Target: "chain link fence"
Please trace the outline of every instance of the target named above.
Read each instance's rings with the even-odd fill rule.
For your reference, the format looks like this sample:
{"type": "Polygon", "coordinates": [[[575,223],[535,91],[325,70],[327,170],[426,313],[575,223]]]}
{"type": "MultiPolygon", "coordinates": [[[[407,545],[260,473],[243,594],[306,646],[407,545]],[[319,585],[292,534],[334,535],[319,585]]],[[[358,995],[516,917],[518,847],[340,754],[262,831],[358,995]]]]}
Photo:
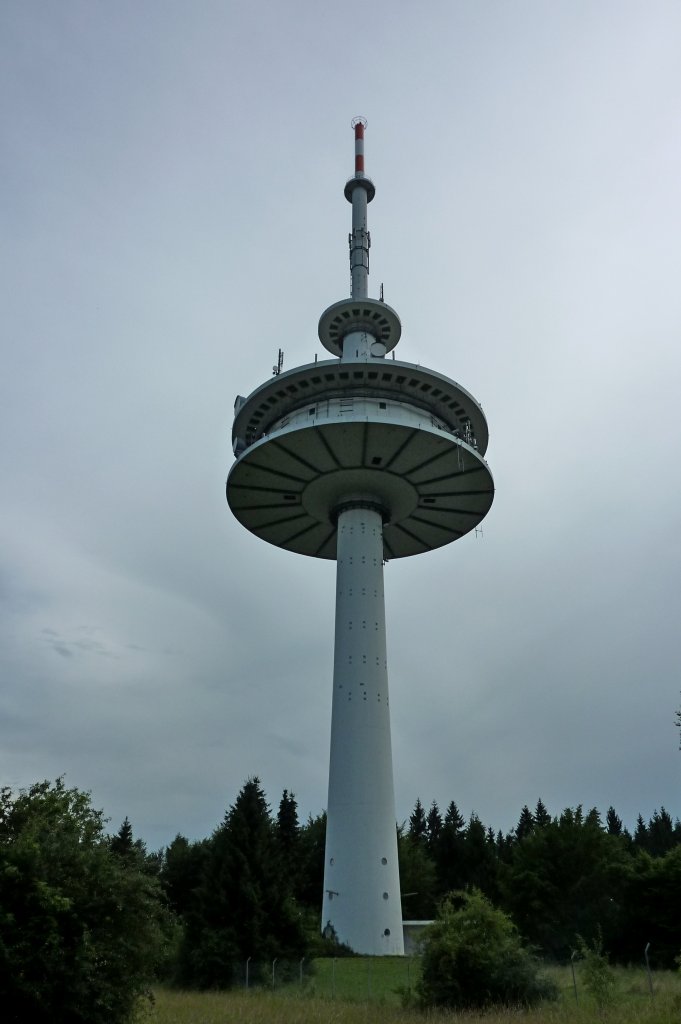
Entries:
{"type": "Polygon", "coordinates": [[[378,1000],[399,1002],[414,986],[418,977],[419,958],[408,957],[346,957],[291,960],[277,959],[267,961],[254,957],[232,964],[232,987],[252,990],[285,990],[323,998],[362,1001],[378,1000]]]}

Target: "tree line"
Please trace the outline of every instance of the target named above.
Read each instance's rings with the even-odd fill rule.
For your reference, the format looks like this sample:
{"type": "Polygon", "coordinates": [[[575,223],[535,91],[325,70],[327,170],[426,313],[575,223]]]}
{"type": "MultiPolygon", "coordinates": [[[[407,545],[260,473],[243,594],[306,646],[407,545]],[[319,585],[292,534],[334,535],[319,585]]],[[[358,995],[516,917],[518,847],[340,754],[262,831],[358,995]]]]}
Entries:
{"type": "Polygon", "coordinates": [[[475,813],[466,822],[453,801],[442,814],[434,802],[426,812],[419,799],[400,838],[402,891],[416,894],[403,900],[403,916],[431,918],[447,891],[476,887],[510,916],[525,940],[535,946],[544,957],[565,962],[575,948],[578,935],[591,942],[601,932],[604,945],[614,959],[623,963],[638,962],[648,941],[658,966],[672,966],[681,948],[681,922],[677,912],[681,888],[681,824],[662,807],[646,822],[640,814],[632,835],[612,806],[603,818],[597,809],[567,808],[553,818],[539,799],[533,811],[524,805],[515,828],[506,834],[486,828],[475,813]]]}
{"type": "MultiPolygon", "coordinates": [[[[210,836],[193,842],[180,834],[162,851],[148,852],[126,817],[118,832],[109,835],[102,813],[92,808],[89,796],[58,781],[40,783],[18,794],[0,790],[0,1002],[6,1021],[116,1023],[128,1020],[153,976],[185,986],[201,988],[229,987],[242,977],[244,962],[300,965],[302,958],[349,953],[320,934],[326,819],[323,813],[300,821],[295,796],[286,789],[273,812],[257,777],[248,779],[210,836]]],[[[599,941],[616,962],[639,962],[648,942],[653,966],[672,967],[681,949],[681,823],[660,807],[647,822],[640,815],[631,834],[611,806],[605,815],[577,806],[552,817],[540,799],[533,810],[523,806],[516,827],[505,834],[485,826],[475,813],[466,820],[452,800],[442,813],[434,801],[427,810],[418,799],[409,819],[397,829],[404,919],[431,920],[452,892],[478,893],[514,923],[522,938],[546,958],[565,962],[580,941],[599,941]]]]}
{"type": "MultiPolygon", "coordinates": [[[[603,818],[597,809],[568,808],[553,818],[540,798],[533,810],[523,806],[516,828],[505,834],[485,826],[474,812],[466,821],[453,800],[442,813],[434,801],[427,811],[419,798],[407,822],[397,829],[404,919],[431,920],[448,892],[475,888],[511,917],[523,937],[545,957],[560,961],[568,960],[580,935],[588,942],[600,934],[613,959],[623,963],[638,961],[648,941],[657,966],[672,966],[681,948],[681,921],[677,909],[681,890],[681,824],[662,807],[646,822],[640,814],[632,835],[612,806],[603,818]]],[[[193,844],[179,834],[162,855],[160,875],[169,904],[182,924],[178,975],[183,983],[215,984],[227,982],[225,964],[255,956],[265,959],[279,955],[294,959],[308,949],[323,953],[319,930],[324,866],[325,814],[299,822],[295,796],[285,789],[275,815],[271,813],[258,779],[250,779],[212,837],[193,844]],[[205,971],[204,948],[220,949],[216,963],[205,971]]]]}

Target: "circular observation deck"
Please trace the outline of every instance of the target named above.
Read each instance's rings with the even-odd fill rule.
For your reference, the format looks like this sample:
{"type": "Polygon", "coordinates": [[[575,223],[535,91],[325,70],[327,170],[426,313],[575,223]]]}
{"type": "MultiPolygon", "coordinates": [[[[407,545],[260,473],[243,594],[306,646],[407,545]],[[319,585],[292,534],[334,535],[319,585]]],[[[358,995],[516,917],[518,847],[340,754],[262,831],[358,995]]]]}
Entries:
{"type": "Polygon", "coordinates": [[[316,363],[282,374],[263,385],[237,407],[233,436],[237,459],[227,478],[227,499],[234,516],[259,538],[294,552],[329,559],[336,558],[336,519],[340,508],[367,504],[382,510],[385,558],[405,557],[438,548],[472,531],[489,511],[495,493],[491,472],[482,456],[488,437],[483,411],[468,392],[435,372],[392,360],[388,363],[316,363]]]}
{"type": "Polygon", "coordinates": [[[257,388],[245,399],[237,399],[232,435],[234,452],[237,456],[247,447],[268,434],[274,424],[298,409],[312,409],[320,403],[333,398],[375,397],[385,402],[398,403],[406,402],[447,423],[452,432],[471,443],[482,456],[486,453],[488,442],[488,428],[481,406],[468,391],[456,382],[439,373],[416,364],[396,360],[371,359],[352,363],[328,360],[306,364],[273,377],[257,388]]]}
{"type": "Polygon", "coordinates": [[[393,350],[399,341],[401,334],[401,323],[395,310],[382,300],[366,298],[360,300],[352,299],[344,299],[327,308],[320,318],[318,329],[318,336],[325,348],[334,355],[341,357],[343,353],[343,341],[350,334],[357,332],[367,333],[374,338],[373,344],[378,347],[376,354],[380,357],[393,350]]]}

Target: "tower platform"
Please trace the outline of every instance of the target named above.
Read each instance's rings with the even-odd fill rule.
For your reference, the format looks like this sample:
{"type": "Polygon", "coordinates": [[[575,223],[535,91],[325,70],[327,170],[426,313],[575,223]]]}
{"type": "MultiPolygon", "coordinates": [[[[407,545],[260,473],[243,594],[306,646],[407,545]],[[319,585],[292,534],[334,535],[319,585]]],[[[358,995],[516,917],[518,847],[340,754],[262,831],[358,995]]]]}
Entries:
{"type": "Polygon", "coordinates": [[[449,543],[474,529],[489,510],[494,492],[491,474],[483,457],[489,436],[482,408],[464,388],[440,374],[417,365],[393,360],[343,362],[334,360],[314,363],[280,375],[264,385],[240,404],[233,428],[233,445],[238,455],[227,482],[227,500],[236,518],[261,539],[301,554],[335,560],[337,509],[351,497],[373,501],[384,515],[384,557],[390,559],[421,553],[449,543]]]}

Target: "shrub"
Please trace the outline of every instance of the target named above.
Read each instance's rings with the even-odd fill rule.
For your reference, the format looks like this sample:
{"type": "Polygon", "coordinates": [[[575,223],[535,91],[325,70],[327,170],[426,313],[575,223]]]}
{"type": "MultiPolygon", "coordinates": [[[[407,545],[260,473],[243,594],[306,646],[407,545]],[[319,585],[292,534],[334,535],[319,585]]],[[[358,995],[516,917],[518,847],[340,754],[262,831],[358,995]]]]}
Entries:
{"type": "Polygon", "coordinates": [[[130,1019],[153,978],[154,968],[164,945],[163,918],[158,882],[145,868],[141,855],[118,856],[104,833],[103,815],[91,807],[89,795],[64,786],[63,781],[39,783],[16,795],[7,788],[0,790],[0,1004],[6,1024],[29,1021],[33,1024],[122,1024],[130,1019]]]}
{"type": "Polygon", "coordinates": [[[594,999],[599,1009],[603,1010],[613,1001],[615,988],[615,975],[606,955],[603,950],[603,943],[601,931],[599,926],[596,936],[590,945],[581,936],[577,936],[578,950],[582,963],[580,972],[584,986],[594,999]]]}
{"type": "Polygon", "coordinates": [[[541,974],[539,962],[523,944],[516,928],[508,916],[493,906],[478,889],[465,892],[453,892],[446,897],[440,907],[437,918],[425,931],[422,942],[421,974],[417,987],[417,996],[421,1007],[481,1008],[496,1004],[529,1006],[542,1000],[557,998],[556,986],[541,974]]]}

